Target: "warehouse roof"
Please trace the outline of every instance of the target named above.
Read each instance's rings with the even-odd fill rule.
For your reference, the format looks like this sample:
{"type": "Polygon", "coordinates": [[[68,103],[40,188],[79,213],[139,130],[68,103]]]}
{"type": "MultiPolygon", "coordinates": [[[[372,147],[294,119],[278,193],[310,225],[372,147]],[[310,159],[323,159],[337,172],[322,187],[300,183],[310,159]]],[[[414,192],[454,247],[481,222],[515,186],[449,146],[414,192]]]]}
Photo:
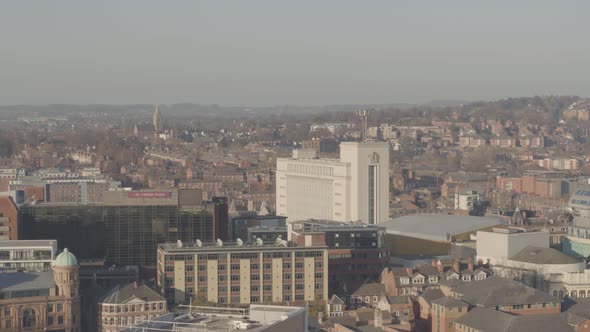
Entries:
{"type": "Polygon", "coordinates": [[[451,236],[475,231],[499,225],[506,224],[501,218],[491,217],[459,216],[457,215],[445,215],[427,214],[425,215],[417,215],[405,216],[388,220],[381,224],[386,227],[387,234],[394,234],[423,239],[438,241],[449,241],[451,236]]]}

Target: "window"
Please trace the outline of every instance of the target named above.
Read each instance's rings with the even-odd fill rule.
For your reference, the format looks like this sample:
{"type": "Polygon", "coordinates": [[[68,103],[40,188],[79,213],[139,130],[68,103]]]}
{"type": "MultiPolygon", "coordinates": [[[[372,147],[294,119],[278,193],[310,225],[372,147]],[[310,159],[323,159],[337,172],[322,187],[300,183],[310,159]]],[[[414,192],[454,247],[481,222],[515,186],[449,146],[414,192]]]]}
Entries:
{"type": "Polygon", "coordinates": [[[239,281],[240,277],[240,275],[231,275],[231,281],[239,281]]]}
{"type": "Polygon", "coordinates": [[[251,270],[258,270],[259,268],[259,264],[251,264],[251,270]]]}
{"type": "Polygon", "coordinates": [[[304,285],[302,284],[296,284],[295,286],[295,290],[302,290],[304,289],[304,285]]]}
{"type": "Polygon", "coordinates": [[[267,280],[266,281],[273,279],[271,277],[271,274],[264,274],[263,276],[263,280],[267,280]]]}
{"type": "Polygon", "coordinates": [[[295,275],[295,279],[298,280],[304,279],[304,275],[302,273],[298,273],[296,274],[295,275]]]}
{"type": "Polygon", "coordinates": [[[254,285],[252,286],[251,287],[251,292],[257,292],[259,291],[259,287],[258,285],[254,285]]]}
{"type": "Polygon", "coordinates": [[[223,282],[227,281],[227,276],[225,275],[221,275],[219,276],[218,277],[218,281],[223,282]]]}
{"type": "Polygon", "coordinates": [[[59,325],[63,325],[64,323],[64,319],[63,315],[59,315],[58,318],[58,323],[59,325]]]}
{"type": "Polygon", "coordinates": [[[283,263],[283,268],[286,269],[290,269],[291,267],[291,263],[283,263]]]}
{"type": "Polygon", "coordinates": [[[260,280],[260,278],[258,274],[252,274],[251,276],[251,280],[256,281],[256,280],[260,280]]]}
{"type": "Polygon", "coordinates": [[[63,304],[59,303],[57,305],[57,312],[62,312],[63,310],[63,304]]]}
{"type": "MultiPolygon", "coordinates": [[[[47,307],[47,312],[49,313],[53,312],[53,304],[48,304],[47,307]]],[[[5,315],[7,315],[6,312],[5,315]]],[[[9,313],[8,314],[9,316],[9,313]]]]}
{"type": "Polygon", "coordinates": [[[300,269],[304,267],[304,264],[301,262],[296,262],[295,264],[295,268],[298,269],[300,269]]]}
{"type": "Polygon", "coordinates": [[[52,316],[48,316],[47,319],[47,325],[53,325],[54,323],[54,317],[52,316]]]}
{"type": "Polygon", "coordinates": [[[239,271],[240,269],[240,265],[238,264],[231,264],[231,270],[234,271],[239,271]]]}
{"type": "Polygon", "coordinates": [[[266,270],[272,269],[272,264],[266,263],[264,265],[263,263],[263,268],[266,270]]]}
{"type": "Polygon", "coordinates": [[[272,286],[270,285],[263,285],[263,291],[272,291],[272,286]]]}
{"type": "Polygon", "coordinates": [[[409,278],[403,277],[404,278],[400,278],[400,283],[403,284],[409,284],[409,278]]]}
{"type": "Polygon", "coordinates": [[[231,292],[238,292],[240,291],[240,287],[238,286],[231,286],[230,289],[231,292]]]}

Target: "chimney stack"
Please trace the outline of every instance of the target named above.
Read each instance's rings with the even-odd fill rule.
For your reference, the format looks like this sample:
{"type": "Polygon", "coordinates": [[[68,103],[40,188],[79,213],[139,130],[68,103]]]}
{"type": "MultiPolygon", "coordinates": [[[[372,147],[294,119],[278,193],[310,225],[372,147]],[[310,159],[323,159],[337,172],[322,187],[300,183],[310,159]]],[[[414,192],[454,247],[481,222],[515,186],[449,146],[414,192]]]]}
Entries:
{"type": "Polygon", "coordinates": [[[455,271],[455,272],[459,273],[460,271],[460,261],[458,257],[457,256],[454,260],[453,264],[453,268],[455,271]]]}
{"type": "Polygon", "coordinates": [[[444,267],[441,261],[439,260],[438,259],[436,267],[439,272],[442,273],[444,272],[444,267]]]}
{"type": "Polygon", "coordinates": [[[479,267],[483,266],[483,259],[479,258],[477,262],[479,267]]]}
{"type": "Polygon", "coordinates": [[[472,273],[474,270],[474,265],[473,261],[474,259],[473,257],[469,257],[468,262],[468,268],[472,273]]]}
{"type": "Polygon", "coordinates": [[[407,275],[411,277],[413,274],[413,269],[414,268],[408,267],[406,269],[406,273],[409,274],[407,275]]]}
{"type": "Polygon", "coordinates": [[[432,267],[436,267],[437,265],[437,263],[435,259],[434,259],[431,261],[432,267]]]}

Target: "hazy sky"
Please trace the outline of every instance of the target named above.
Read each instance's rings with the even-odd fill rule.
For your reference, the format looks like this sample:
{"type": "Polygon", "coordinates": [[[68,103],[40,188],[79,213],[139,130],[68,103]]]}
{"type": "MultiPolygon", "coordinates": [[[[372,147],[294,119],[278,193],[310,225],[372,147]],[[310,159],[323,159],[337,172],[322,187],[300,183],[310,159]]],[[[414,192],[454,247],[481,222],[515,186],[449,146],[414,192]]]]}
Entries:
{"type": "Polygon", "coordinates": [[[423,102],[435,99],[457,99],[468,100],[551,94],[573,94],[590,97],[590,1],[522,1],[440,1],[343,1],[270,0],[266,1],[132,1],[128,0],[70,1],[14,1],[0,3],[0,104],[93,103],[164,103],[189,102],[231,105],[313,104],[423,102]]]}

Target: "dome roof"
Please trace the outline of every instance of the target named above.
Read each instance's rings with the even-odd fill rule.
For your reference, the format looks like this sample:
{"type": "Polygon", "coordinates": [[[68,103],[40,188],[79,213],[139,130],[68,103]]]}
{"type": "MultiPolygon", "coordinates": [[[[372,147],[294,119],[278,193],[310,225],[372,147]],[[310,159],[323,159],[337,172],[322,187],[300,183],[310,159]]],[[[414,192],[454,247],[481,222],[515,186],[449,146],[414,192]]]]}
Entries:
{"type": "Polygon", "coordinates": [[[56,257],[54,264],[55,267],[59,267],[76,266],[78,265],[78,262],[75,256],[66,248],[56,257]]]}

